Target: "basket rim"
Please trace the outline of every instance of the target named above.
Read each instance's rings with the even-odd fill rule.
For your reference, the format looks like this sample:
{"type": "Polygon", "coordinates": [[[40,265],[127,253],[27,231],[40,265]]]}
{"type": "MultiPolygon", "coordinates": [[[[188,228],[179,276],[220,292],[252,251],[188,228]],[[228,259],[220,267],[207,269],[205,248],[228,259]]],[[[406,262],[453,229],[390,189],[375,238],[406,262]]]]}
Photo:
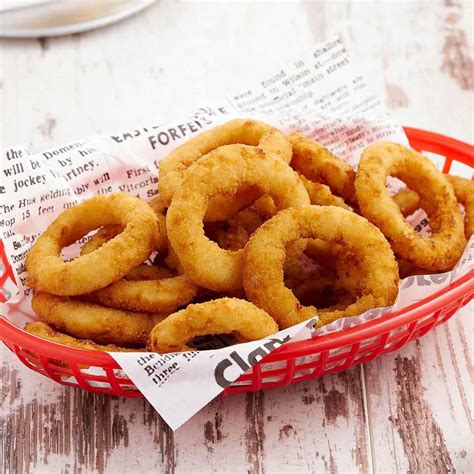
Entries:
{"type": "MultiPolygon", "coordinates": [[[[342,347],[358,341],[363,337],[371,337],[409,323],[416,319],[449,303],[474,290],[474,269],[441,290],[407,307],[359,325],[319,336],[313,339],[296,342],[290,342],[277,349],[266,357],[264,362],[273,362],[295,357],[299,357],[336,347],[342,347]]],[[[8,347],[13,344],[47,357],[63,360],[66,350],[68,362],[114,369],[120,369],[119,365],[108,353],[65,346],[33,335],[18,327],[0,315],[0,338],[8,347]]],[[[474,146],[447,136],[411,127],[403,127],[412,146],[429,152],[445,154],[447,149],[456,155],[456,160],[472,167],[474,160],[474,146]]],[[[453,159],[447,156],[447,170],[453,159]]]]}

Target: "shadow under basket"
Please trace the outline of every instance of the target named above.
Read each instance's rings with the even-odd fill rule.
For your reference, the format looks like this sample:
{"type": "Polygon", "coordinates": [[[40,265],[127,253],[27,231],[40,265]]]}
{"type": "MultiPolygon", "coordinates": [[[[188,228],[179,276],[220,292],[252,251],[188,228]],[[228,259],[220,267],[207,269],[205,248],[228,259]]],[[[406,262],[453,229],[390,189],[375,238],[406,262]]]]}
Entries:
{"type": "MultiPolygon", "coordinates": [[[[321,336],[311,340],[289,343],[271,353],[226,389],[223,394],[253,391],[286,385],[319,377],[326,374],[345,370],[355,365],[367,362],[385,353],[397,350],[407,343],[422,336],[438,325],[448,320],[474,297],[474,269],[438,292],[409,306],[358,326],[321,336]]],[[[79,387],[92,392],[129,397],[143,396],[108,353],[84,350],[60,345],[38,338],[22,330],[0,316],[0,338],[13,353],[28,367],[63,385],[79,387]]],[[[457,174],[459,169],[474,166],[474,146],[441,135],[411,128],[404,128],[413,149],[436,154],[443,172],[457,174]]],[[[0,290],[9,280],[14,281],[13,273],[7,261],[3,246],[0,240],[0,257],[4,262],[5,273],[0,276],[0,290]]],[[[0,301],[5,297],[0,293],[0,301]]]]}

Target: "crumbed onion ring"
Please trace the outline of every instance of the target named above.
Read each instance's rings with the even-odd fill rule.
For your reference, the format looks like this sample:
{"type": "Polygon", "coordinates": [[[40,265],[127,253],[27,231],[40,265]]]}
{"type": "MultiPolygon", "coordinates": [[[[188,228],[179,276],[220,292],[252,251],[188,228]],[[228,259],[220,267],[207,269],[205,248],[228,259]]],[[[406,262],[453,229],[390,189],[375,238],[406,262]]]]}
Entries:
{"type": "Polygon", "coordinates": [[[157,312],[170,312],[192,301],[198,292],[198,287],[185,275],[179,275],[174,277],[149,280],[139,280],[129,281],[124,279],[117,281],[106,287],[96,291],[87,296],[87,299],[93,302],[102,304],[106,306],[134,311],[157,312]]]}
{"type": "Polygon", "coordinates": [[[241,145],[229,145],[217,149],[202,158],[189,168],[168,210],[167,217],[168,238],[185,272],[196,284],[215,291],[232,291],[242,288],[242,250],[232,251],[221,249],[216,243],[209,240],[204,234],[203,219],[210,199],[219,194],[233,195],[241,186],[257,187],[262,194],[269,194],[279,209],[296,206],[309,205],[309,197],[297,175],[285,162],[270,157],[258,148],[241,145]]]}
{"type": "Polygon", "coordinates": [[[293,151],[291,166],[303,175],[309,180],[327,185],[333,193],[340,197],[351,204],[357,204],[354,187],[355,173],[351,166],[333,155],[329,150],[319,143],[299,133],[293,132],[288,135],[293,151]]]}
{"type": "MultiPolygon", "coordinates": [[[[313,305],[319,308],[333,307],[334,303],[340,303],[341,299],[347,294],[337,273],[335,268],[339,261],[338,257],[332,249],[332,245],[317,239],[300,239],[287,243],[286,248],[286,254],[283,267],[285,286],[289,288],[298,299],[302,305],[313,305]],[[318,248],[318,254],[315,256],[306,251],[313,242],[318,248]],[[319,256],[323,252],[322,258],[319,256]]],[[[345,305],[344,308],[355,301],[353,297],[351,302],[345,305]]]]}
{"type": "MultiPolygon", "coordinates": [[[[123,226],[119,225],[109,225],[103,227],[96,232],[89,241],[85,243],[81,249],[81,255],[85,255],[97,249],[114,237],[120,234],[123,230],[123,226]]],[[[163,252],[167,250],[166,218],[165,216],[166,212],[166,207],[159,196],[154,196],[148,203],[155,212],[158,221],[159,231],[155,249],[158,252],[163,252]]]]}
{"type": "Polygon", "coordinates": [[[79,295],[102,288],[126,275],[130,270],[144,261],[154,249],[158,236],[157,218],[149,205],[139,199],[124,193],[116,193],[108,196],[96,196],[64,211],[55,220],[39,238],[33,246],[26,260],[26,267],[29,274],[27,284],[34,289],[58,295],[79,295]],[[122,232],[95,251],[65,263],[60,255],[63,248],[71,244],[92,230],[112,224],[118,224],[125,228],[122,232]]]}
{"type": "Polygon", "coordinates": [[[452,185],[453,186],[455,195],[458,202],[463,205],[465,214],[464,219],[465,238],[468,239],[474,234],[474,181],[451,175],[446,175],[447,178],[452,185]]]}
{"type": "Polygon", "coordinates": [[[394,201],[400,209],[401,214],[405,217],[409,216],[419,209],[420,205],[420,200],[418,195],[413,191],[408,188],[403,189],[393,196],[394,201]]]}
{"type": "Polygon", "coordinates": [[[241,249],[243,249],[249,238],[250,234],[243,226],[239,225],[229,225],[225,221],[222,225],[217,228],[215,232],[216,238],[215,240],[222,249],[235,251],[241,249]]]}
{"type": "Polygon", "coordinates": [[[347,209],[351,209],[344,201],[343,199],[339,197],[332,194],[330,189],[327,185],[317,182],[313,182],[306,178],[303,174],[299,173],[299,176],[305,187],[309,195],[311,204],[316,205],[331,205],[341,207],[347,209]]]}
{"type": "Polygon", "coordinates": [[[247,296],[254,304],[268,312],[277,322],[281,328],[286,328],[317,315],[319,318],[318,327],[339,318],[357,315],[371,308],[389,305],[393,303],[398,292],[398,268],[392,251],[387,241],[379,230],[365,219],[340,207],[328,206],[309,206],[301,208],[285,209],[261,226],[251,237],[244,250],[243,283],[247,296]],[[287,243],[303,238],[320,239],[326,242],[339,244],[357,256],[350,269],[358,269],[357,294],[356,301],[343,310],[319,310],[313,306],[304,307],[285,285],[283,268],[287,243]]]}
{"type": "MultiPolygon", "coordinates": [[[[157,312],[171,312],[193,300],[199,289],[189,278],[184,275],[175,276],[166,268],[142,264],[131,270],[124,278],[113,283],[88,295],[87,300],[95,303],[99,303],[110,307],[134,311],[157,312]]],[[[85,255],[105,244],[112,237],[121,231],[117,226],[109,226],[101,229],[95,234],[89,242],[85,244],[81,250],[81,255],[85,255]]]]}
{"type": "MultiPolygon", "coordinates": [[[[456,176],[447,174],[444,174],[453,187],[457,202],[464,206],[464,226],[465,236],[467,240],[474,234],[474,181],[456,176]]],[[[407,188],[394,195],[393,198],[399,207],[403,215],[406,216],[411,214],[420,208],[420,198],[415,192],[407,188]]]]}
{"type": "Polygon", "coordinates": [[[90,340],[78,339],[55,331],[47,324],[43,322],[34,322],[32,323],[27,323],[25,327],[25,331],[36,336],[50,341],[59,344],[74,347],[80,349],[107,352],[143,352],[145,348],[127,348],[111,344],[105,345],[99,345],[90,340]]]}
{"type": "MultiPolygon", "coordinates": [[[[240,119],[235,119],[200,134],[170,152],[159,164],[159,188],[160,194],[165,204],[169,205],[180,185],[185,173],[190,166],[205,155],[220,146],[234,144],[243,144],[253,146],[257,146],[270,156],[279,158],[288,163],[291,159],[291,146],[283,133],[269,125],[256,120],[240,119]]],[[[259,196],[250,190],[243,188],[230,200],[224,196],[216,195],[210,203],[206,215],[205,221],[214,221],[225,220],[254,201],[259,196]]]]}
{"type": "Polygon", "coordinates": [[[103,307],[67,297],[63,297],[42,293],[32,296],[32,308],[41,318],[56,330],[80,338],[89,339],[97,343],[110,344],[144,344],[147,340],[150,332],[157,323],[164,319],[167,315],[132,312],[103,307]]]}
{"type": "MultiPolygon", "coordinates": [[[[222,248],[228,250],[238,250],[243,248],[251,235],[266,219],[252,206],[241,211],[226,221],[209,223],[205,226],[206,234],[222,248]]],[[[272,203],[273,206],[273,201],[269,198],[272,203]]]]}
{"type": "Polygon", "coordinates": [[[268,314],[247,301],[235,298],[223,298],[203,303],[190,305],[185,309],[171,315],[155,327],[150,334],[149,349],[160,353],[177,352],[193,350],[186,345],[195,337],[207,335],[222,334],[232,334],[236,336],[239,342],[244,342],[261,339],[271,335],[278,331],[278,327],[276,323],[268,314]]]}
{"type": "Polygon", "coordinates": [[[380,143],[368,147],[362,154],[355,183],[357,197],[360,209],[363,215],[381,230],[390,242],[396,254],[402,259],[422,268],[436,272],[451,269],[461,256],[465,246],[464,227],[461,213],[452,187],[444,175],[436,169],[435,165],[421,154],[395,143],[380,143]],[[419,194],[421,206],[427,213],[431,230],[431,237],[425,237],[417,233],[405,220],[399,208],[387,192],[386,180],[389,175],[395,176],[405,182],[409,188],[419,194]]]}
{"type": "Polygon", "coordinates": [[[157,195],[149,201],[150,207],[154,210],[157,217],[160,231],[159,236],[156,247],[156,251],[160,253],[166,251],[168,246],[168,242],[166,230],[166,215],[167,207],[164,202],[161,196],[157,195]]]}
{"type": "MultiPolygon", "coordinates": [[[[158,280],[164,278],[169,278],[173,276],[172,272],[165,267],[161,267],[154,265],[141,264],[129,271],[124,278],[127,280],[158,280]]],[[[100,229],[94,234],[90,240],[83,245],[80,251],[80,255],[85,255],[92,252],[117,235],[122,231],[122,227],[111,225],[112,226],[107,226],[100,229]]]]}

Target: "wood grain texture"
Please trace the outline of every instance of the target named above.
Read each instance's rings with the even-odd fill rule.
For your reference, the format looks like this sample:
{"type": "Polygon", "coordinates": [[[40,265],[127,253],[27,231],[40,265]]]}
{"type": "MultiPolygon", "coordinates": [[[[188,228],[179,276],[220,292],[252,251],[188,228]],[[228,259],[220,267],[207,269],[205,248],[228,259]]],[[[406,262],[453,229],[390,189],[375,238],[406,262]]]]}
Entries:
{"type": "MultiPolygon", "coordinates": [[[[138,16],[109,28],[66,38],[0,42],[0,70],[1,144],[23,144],[35,151],[86,135],[130,128],[183,115],[204,99],[220,96],[242,87],[287,60],[294,58],[343,24],[348,25],[348,36],[363,68],[385,88],[387,104],[398,122],[433,130],[474,142],[472,106],[473,55],[472,2],[388,2],[226,3],[159,2],[138,16]]],[[[474,472],[472,442],[473,416],[472,307],[443,326],[396,352],[350,371],[283,388],[216,399],[173,434],[145,401],[97,396],[59,386],[25,368],[4,347],[0,348],[0,473],[87,472],[205,472],[474,472]]]]}

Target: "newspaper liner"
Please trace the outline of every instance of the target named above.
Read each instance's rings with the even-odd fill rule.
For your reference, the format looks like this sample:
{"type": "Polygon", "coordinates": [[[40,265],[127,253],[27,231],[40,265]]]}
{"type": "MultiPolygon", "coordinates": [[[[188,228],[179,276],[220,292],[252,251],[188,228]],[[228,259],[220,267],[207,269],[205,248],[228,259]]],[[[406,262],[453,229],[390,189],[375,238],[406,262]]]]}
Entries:
{"type": "MultiPolygon", "coordinates": [[[[356,166],[361,152],[368,144],[378,141],[393,141],[408,144],[402,128],[389,120],[385,112],[382,99],[374,94],[363,76],[353,68],[342,37],[336,37],[317,46],[305,58],[288,64],[253,87],[219,101],[206,104],[183,121],[162,125],[152,125],[109,136],[97,136],[34,154],[22,147],[11,147],[1,154],[0,211],[0,234],[20,288],[8,278],[0,290],[6,302],[0,306],[0,313],[20,327],[36,318],[31,308],[31,291],[23,286],[26,276],[24,261],[27,253],[37,236],[65,209],[96,194],[124,191],[148,200],[157,193],[157,164],[169,151],[198,133],[236,117],[247,117],[261,119],[285,131],[297,130],[318,140],[351,165],[356,166]]],[[[198,411],[224,388],[215,383],[216,362],[234,352],[242,360],[269,340],[232,346],[228,348],[176,355],[170,358],[153,354],[152,363],[163,362],[165,368],[180,360],[179,369],[168,373],[166,382],[158,388],[139,361],[146,356],[142,353],[111,354],[166,421],[175,429],[198,411]],[[191,387],[193,396],[187,396],[191,387]]],[[[272,337],[282,337],[286,342],[294,337],[307,338],[361,324],[407,306],[440,290],[467,273],[474,265],[474,239],[471,239],[462,258],[453,271],[441,274],[410,277],[402,281],[398,299],[393,307],[374,309],[356,317],[342,319],[310,333],[304,322],[272,337]]],[[[422,233],[428,232],[425,213],[418,211],[408,219],[422,233]]],[[[262,357],[257,357],[229,371],[228,379],[235,380],[262,357]]],[[[65,258],[77,255],[80,244],[87,240],[88,236],[64,251],[65,258]]],[[[388,184],[392,193],[402,188],[403,184],[393,178],[388,184]]],[[[270,364],[274,369],[285,362],[270,364]]],[[[434,155],[434,161],[439,166],[441,161],[434,155]]],[[[473,172],[466,169],[466,175],[473,172]]]]}

